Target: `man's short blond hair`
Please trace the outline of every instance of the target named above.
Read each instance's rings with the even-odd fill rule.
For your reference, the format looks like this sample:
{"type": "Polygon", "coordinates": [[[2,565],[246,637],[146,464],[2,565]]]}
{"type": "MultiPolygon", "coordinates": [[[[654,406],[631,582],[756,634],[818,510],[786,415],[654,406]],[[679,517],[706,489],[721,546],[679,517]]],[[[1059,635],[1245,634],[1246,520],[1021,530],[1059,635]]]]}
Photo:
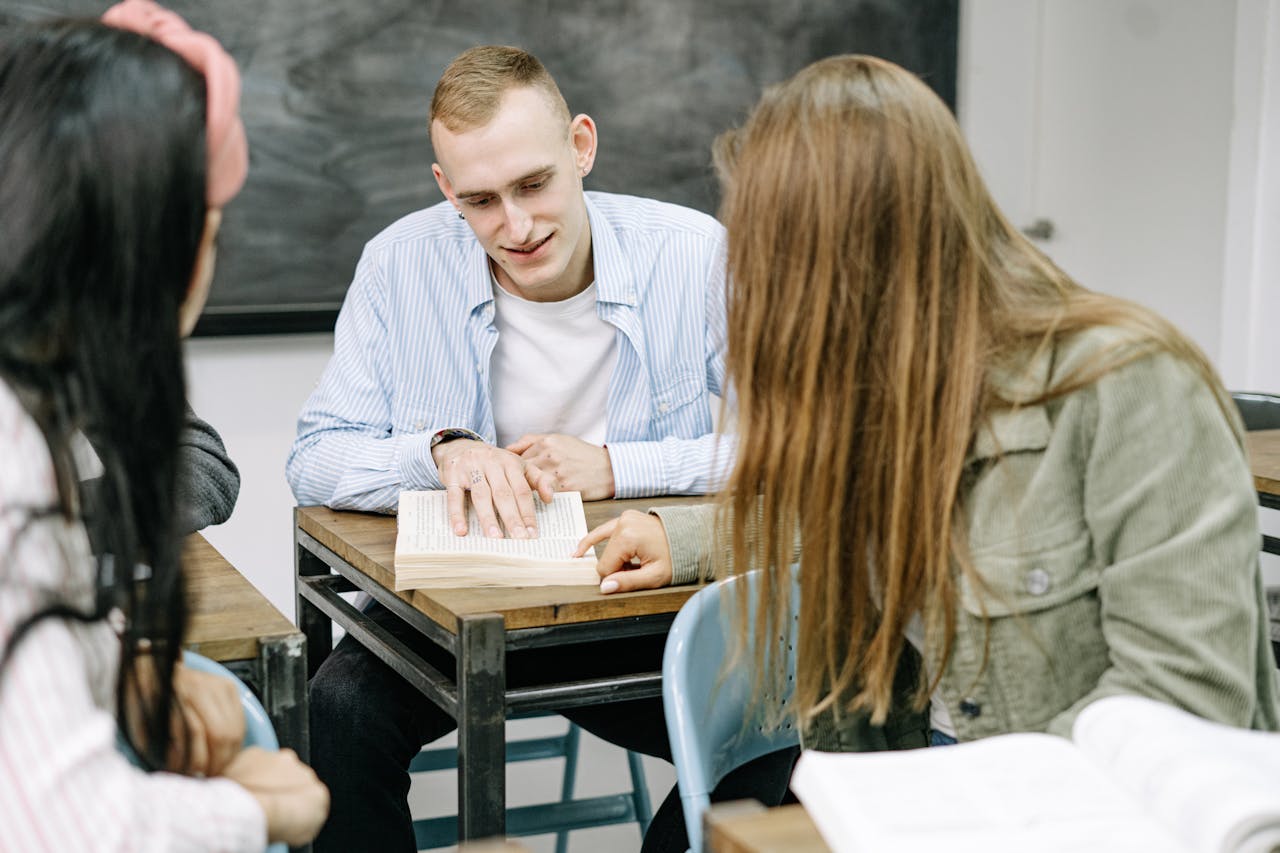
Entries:
{"type": "Polygon", "coordinates": [[[451,132],[461,132],[480,127],[491,121],[497,112],[504,94],[512,88],[527,87],[539,89],[547,98],[549,104],[568,127],[570,115],[567,105],[556,83],[539,60],[525,50],[510,46],[486,45],[471,48],[456,57],[444,71],[435,89],[430,108],[429,122],[432,126],[437,120],[451,132]]]}

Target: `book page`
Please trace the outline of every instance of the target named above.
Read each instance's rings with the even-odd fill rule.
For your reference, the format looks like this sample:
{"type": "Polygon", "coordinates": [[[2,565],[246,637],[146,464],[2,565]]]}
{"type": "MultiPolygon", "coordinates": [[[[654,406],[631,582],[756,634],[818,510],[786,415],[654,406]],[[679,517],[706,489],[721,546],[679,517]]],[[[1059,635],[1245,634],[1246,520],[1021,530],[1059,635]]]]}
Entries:
{"type": "Polygon", "coordinates": [[[448,518],[447,493],[443,490],[405,491],[400,494],[396,557],[423,554],[497,554],[559,560],[568,559],[581,539],[587,533],[580,492],[559,492],[554,495],[552,502],[545,504],[535,495],[534,504],[539,536],[534,539],[495,539],[485,536],[474,508],[468,499],[468,533],[464,538],[454,534],[448,518]]]}
{"type": "Polygon", "coordinates": [[[846,754],[804,752],[791,784],[834,853],[1041,853],[1185,853],[1186,849],[1158,823],[1141,813],[1136,803],[1065,739],[1040,734],[1013,734],[957,745],[895,752],[846,754]]]}
{"type": "Polygon", "coordinates": [[[1272,851],[1280,833],[1280,734],[1244,730],[1213,723],[1154,700],[1133,696],[1111,696],[1093,703],[1078,716],[1072,734],[1079,748],[1166,823],[1195,850],[1210,853],[1217,851],[1272,851]]]}

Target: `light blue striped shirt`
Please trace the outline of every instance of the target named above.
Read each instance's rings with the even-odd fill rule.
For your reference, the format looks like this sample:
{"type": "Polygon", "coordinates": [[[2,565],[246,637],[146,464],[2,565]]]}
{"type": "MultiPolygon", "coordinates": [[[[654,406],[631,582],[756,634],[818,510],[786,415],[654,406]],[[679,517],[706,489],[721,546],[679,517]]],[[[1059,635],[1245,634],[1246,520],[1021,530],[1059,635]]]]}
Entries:
{"type": "MultiPolygon", "coordinates": [[[[398,220],[367,244],[336,324],[334,355],[301,413],[286,472],[298,504],[375,511],[393,511],[400,490],[442,488],[429,445],[432,434],[445,427],[466,427],[496,441],[490,391],[490,363],[497,337],[493,288],[487,254],[452,206],[444,202],[398,220]]],[[[619,499],[662,494],[704,494],[721,486],[731,463],[732,443],[713,433],[710,396],[723,394],[725,339],[725,252],[723,228],[710,216],[679,206],[629,196],[589,192],[587,198],[599,318],[618,328],[618,359],[608,390],[606,439],[619,499]]]]}

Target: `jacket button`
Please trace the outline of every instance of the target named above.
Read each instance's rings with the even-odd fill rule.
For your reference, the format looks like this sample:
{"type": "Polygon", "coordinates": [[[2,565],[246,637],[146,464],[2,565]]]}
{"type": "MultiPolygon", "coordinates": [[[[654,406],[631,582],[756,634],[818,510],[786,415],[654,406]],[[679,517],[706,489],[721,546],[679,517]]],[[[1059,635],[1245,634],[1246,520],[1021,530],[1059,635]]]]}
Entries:
{"type": "Polygon", "coordinates": [[[981,705],[972,699],[966,698],[961,701],[959,708],[962,714],[968,717],[975,718],[981,716],[981,705]]]}
{"type": "Polygon", "coordinates": [[[1050,589],[1051,583],[1051,579],[1049,573],[1042,568],[1036,568],[1027,573],[1026,579],[1026,591],[1032,595],[1037,596],[1045,594],[1050,589]]]}

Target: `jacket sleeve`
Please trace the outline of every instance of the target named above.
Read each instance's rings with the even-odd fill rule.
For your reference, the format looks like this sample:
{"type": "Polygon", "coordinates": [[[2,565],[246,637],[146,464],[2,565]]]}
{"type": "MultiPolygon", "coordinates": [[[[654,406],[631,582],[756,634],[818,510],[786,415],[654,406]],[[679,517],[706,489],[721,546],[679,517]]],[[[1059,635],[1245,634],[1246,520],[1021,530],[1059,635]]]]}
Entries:
{"type": "Polygon", "coordinates": [[[1189,364],[1163,353],[1136,361],[1106,375],[1095,384],[1096,418],[1092,440],[1081,448],[1085,473],[1085,518],[1102,568],[1099,583],[1101,626],[1110,659],[1095,688],[1051,722],[1048,730],[1067,737],[1078,711],[1101,697],[1116,694],[1143,695],[1178,706],[1204,718],[1240,726],[1275,726],[1275,678],[1265,640],[1265,615],[1258,558],[1260,540],[1251,478],[1233,414],[1189,364]]]}
{"type": "Polygon", "coordinates": [[[225,522],[232,514],[240,487],[240,476],[237,468],[228,455],[221,437],[208,423],[200,419],[188,408],[184,430],[180,440],[178,460],[179,471],[178,508],[181,530],[185,534],[225,522]]]}
{"type": "Polygon", "coordinates": [[[651,507],[649,512],[659,517],[663,524],[671,553],[673,574],[672,585],[682,585],[712,579],[715,561],[716,533],[715,526],[716,504],[700,504],[692,506],[651,507]]]}
{"type": "Polygon", "coordinates": [[[286,467],[286,475],[299,505],[326,505],[333,508],[386,512],[395,510],[400,490],[442,488],[428,442],[437,429],[464,424],[440,424],[412,434],[393,435],[390,381],[389,342],[384,281],[375,256],[366,249],[336,323],[333,356],[299,416],[297,434],[286,467]]]}

